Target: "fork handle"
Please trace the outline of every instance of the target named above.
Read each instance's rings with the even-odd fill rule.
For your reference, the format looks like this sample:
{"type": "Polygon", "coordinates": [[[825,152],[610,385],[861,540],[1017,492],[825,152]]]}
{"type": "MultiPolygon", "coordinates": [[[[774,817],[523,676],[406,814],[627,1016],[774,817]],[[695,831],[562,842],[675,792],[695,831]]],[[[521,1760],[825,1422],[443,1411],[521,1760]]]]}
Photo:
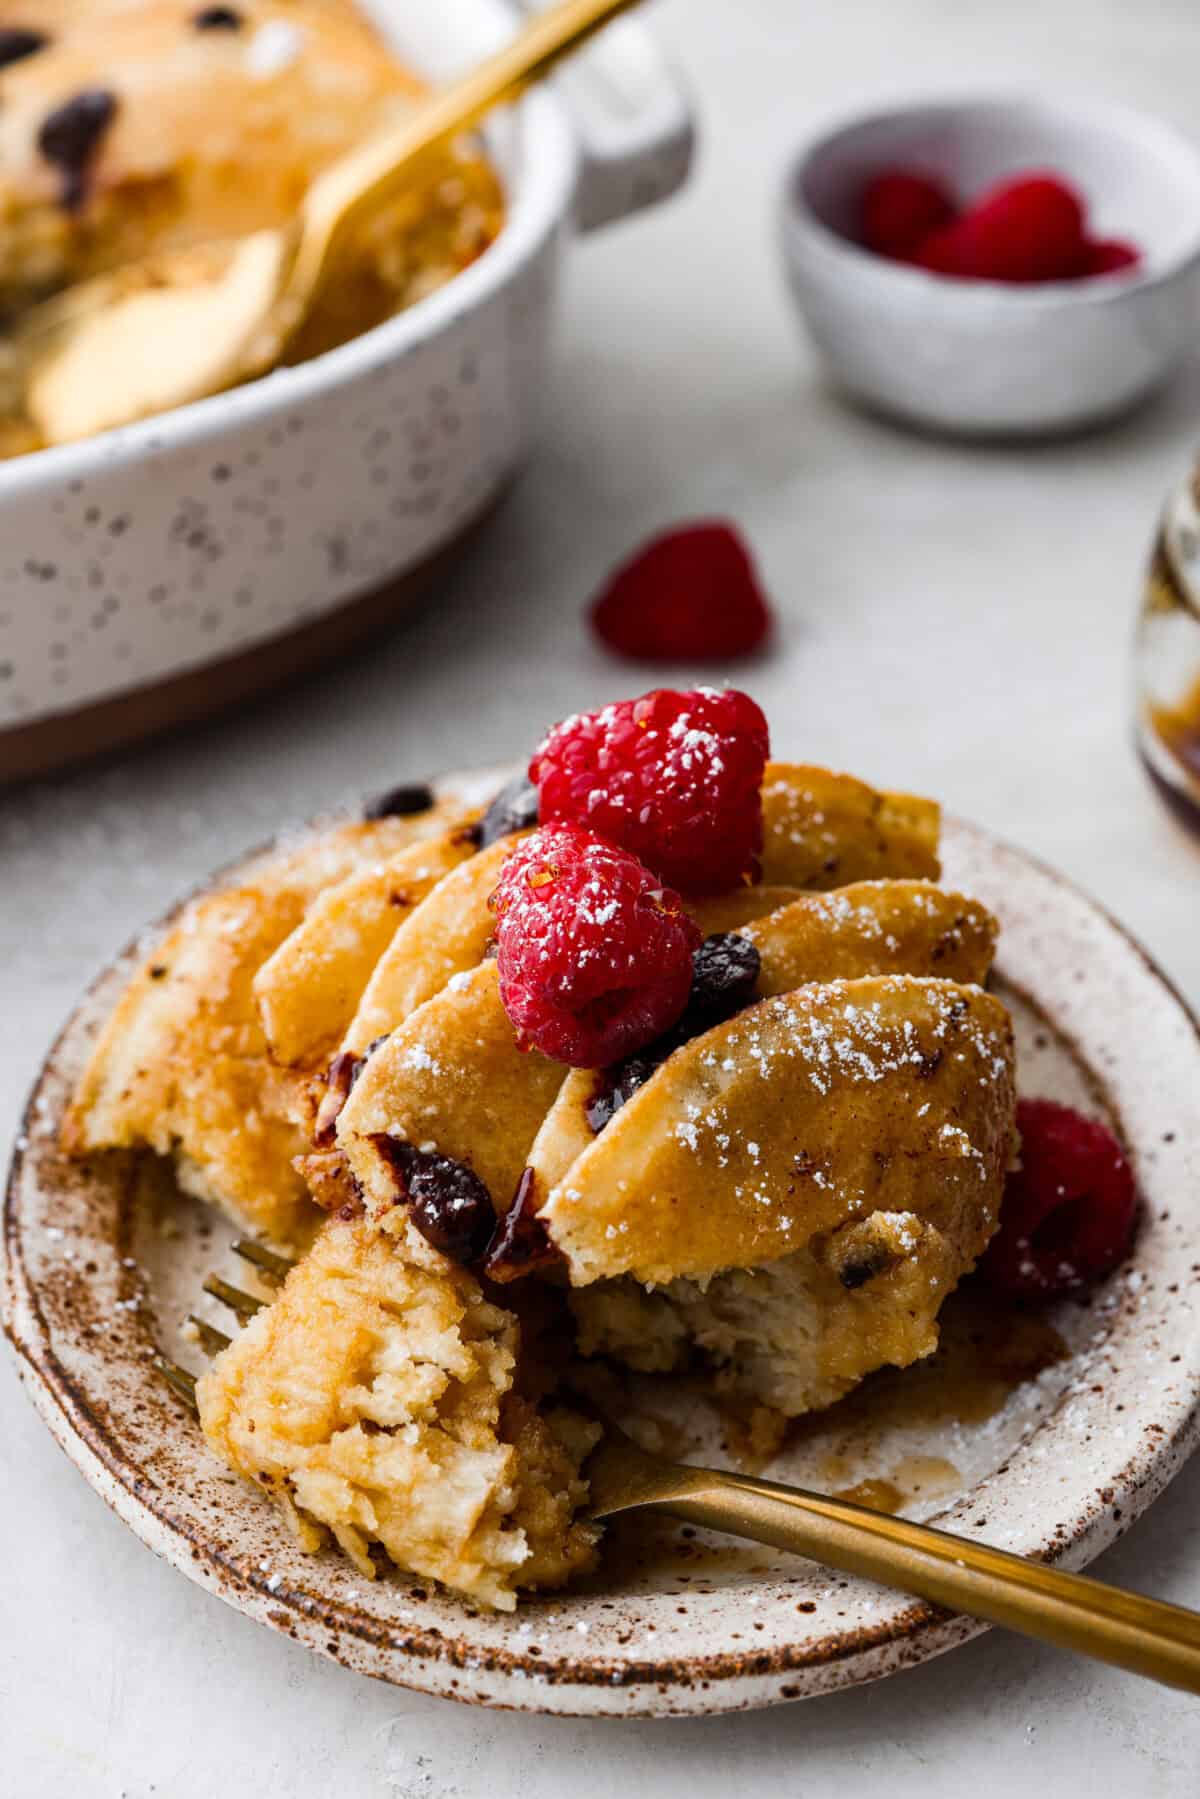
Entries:
{"type": "Polygon", "coordinates": [[[930,1601],[1193,1693],[1200,1693],[1200,1613],[1111,1586],[1092,1577],[1069,1573],[929,1526],[881,1514],[856,1504],[740,1475],[690,1469],[696,1479],[651,1508],[699,1525],[793,1551],[843,1571],[864,1576],[930,1601]]]}

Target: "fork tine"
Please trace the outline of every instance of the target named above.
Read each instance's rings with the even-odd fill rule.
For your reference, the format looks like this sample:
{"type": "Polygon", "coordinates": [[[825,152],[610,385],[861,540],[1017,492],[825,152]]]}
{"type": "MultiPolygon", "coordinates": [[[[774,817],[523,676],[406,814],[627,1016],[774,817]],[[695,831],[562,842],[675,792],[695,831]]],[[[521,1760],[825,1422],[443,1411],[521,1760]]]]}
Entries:
{"type": "Polygon", "coordinates": [[[261,1309],[265,1302],[226,1282],[216,1275],[210,1275],[203,1284],[203,1290],[231,1309],[242,1322],[247,1322],[261,1309]]]}
{"type": "Polygon", "coordinates": [[[200,1346],[207,1356],[214,1357],[230,1345],[232,1339],[206,1321],[195,1314],[190,1314],[187,1321],[194,1329],[200,1346]]]}
{"type": "Polygon", "coordinates": [[[198,1416],[198,1407],[196,1399],[196,1381],[193,1375],[164,1356],[160,1354],[155,1357],[155,1366],[166,1382],[191,1411],[198,1416]]]}
{"type": "Polygon", "coordinates": [[[253,1238],[238,1239],[232,1246],[234,1253],[256,1268],[263,1277],[274,1284],[280,1284],[295,1265],[294,1261],[276,1253],[253,1238]]]}

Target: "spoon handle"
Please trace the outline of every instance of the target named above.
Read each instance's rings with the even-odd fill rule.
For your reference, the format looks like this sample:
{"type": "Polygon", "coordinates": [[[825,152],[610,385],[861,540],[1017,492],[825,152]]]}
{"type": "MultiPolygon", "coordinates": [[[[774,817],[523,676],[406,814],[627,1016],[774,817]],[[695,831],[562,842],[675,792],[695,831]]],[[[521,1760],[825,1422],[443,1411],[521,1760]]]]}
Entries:
{"type": "Polygon", "coordinates": [[[441,150],[498,105],[514,100],[565,56],[639,0],[560,0],[560,4],[531,16],[510,41],[485,60],[423,102],[406,119],[340,159],[313,183],[304,205],[302,232],[290,285],[298,293],[310,294],[330,258],[335,242],[359,218],[405,188],[426,156],[441,150]]]}
{"type": "Polygon", "coordinates": [[[1200,1695],[1200,1613],[1124,1590],[1087,1576],[1070,1573],[922,1524],[887,1516],[852,1503],[740,1475],[678,1467],[675,1490],[649,1507],[706,1527],[793,1551],[841,1570],[856,1574],[1170,1685],[1200,1695]]]}

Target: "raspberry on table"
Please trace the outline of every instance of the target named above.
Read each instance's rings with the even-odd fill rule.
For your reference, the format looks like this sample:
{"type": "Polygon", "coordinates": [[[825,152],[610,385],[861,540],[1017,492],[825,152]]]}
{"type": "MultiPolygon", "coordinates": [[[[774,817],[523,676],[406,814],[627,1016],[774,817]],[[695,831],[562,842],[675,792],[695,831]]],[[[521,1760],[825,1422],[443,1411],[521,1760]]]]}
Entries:
{"type": "Polygon", "coordinates": [[[645,661],[725,662],[757,651],[770,631],[771,614],[748,550],[738,532],[722,521],[702,521],[672,529],[652,539],[614,572],[592,606],[592,628],[609,649],[626,658],[645,661]]]}
{"type": "Polygon", "coordinates": [[[565,720],[552,729],[531,760],[529,774],[538,789],[541,822],[569,821],[583,825],[631,851],[661,878],[686,894],[725,891],[756,875],[762,842],[761,780],[769,750],[768,727],[759,706],[743,692],[702,688],[688,692],[663,689],[565,720]]]}
{"type": "Polygon", "coordinates": [[[562,823],[543,826],[518,845],[503,866],[491,903],[497,918],[496,939],[501,998],[521,1044],[571,1066],[598,1067],[613,1063],[653,1040],[678,1020],[688,1000],[693,974],[692,953],[701,937],[678,897],[629,852],[578,825],[562,823]]]}
{"type": "Polygon", "coordinates": [[[1020,1168],[1009,1176],[997,1231],[981,1262],[981,1272],[993,1289],[1012,1297],[1050,1297],[1083,1289],[1109,1272],[1124,1257],[1131,1240],[1138,1201],[1132,1172],[1116,1139],[1104,1126],[1069,1107],[1047,1100],[1026,1100],[1017,1105],[1017,1124],[1022,1140],[1020,1168]]]}
{"type": "Polygon", "coordinates": [[[896,168],[883,171],[868,182],[863,193],[860,210],[860,233],[863,244],[878,255],[900,260],[914,258],[927,236],[952,223],[956,209],[954,199],[944,184],[935,178],[915,171],[896,168]]]}

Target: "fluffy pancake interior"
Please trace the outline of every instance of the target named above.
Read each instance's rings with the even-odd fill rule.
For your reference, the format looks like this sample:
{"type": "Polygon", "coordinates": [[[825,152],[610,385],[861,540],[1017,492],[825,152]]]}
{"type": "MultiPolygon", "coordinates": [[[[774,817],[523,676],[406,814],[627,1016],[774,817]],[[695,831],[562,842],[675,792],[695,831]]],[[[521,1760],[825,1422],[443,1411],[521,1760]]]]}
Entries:
{"type": "Polygon", "coordinates": [[[535,1409],[517,1390],[522,1331],[514,1314],[489,1302],[474,1279],[411,1236],[405,1243],[375,1234],[365,1223],[333,1220],[288,1278],[276,1301],[258,1314],[198,1382],[203,1432],[222,1460],[272,1493],[292,1518],[306,1546],[316,1548],[328,1531],[367,1578],[376,1572],[371,1551],[378,1545],[401,1568],[435,1579],[483,1604],[511,1610],[518,1586],[554,1586],[592,1564],[597,1532],[577,1516],[587,1496],[578,1468],[599,1435],[594,1426],[562,1408],[535,1409]]]}

